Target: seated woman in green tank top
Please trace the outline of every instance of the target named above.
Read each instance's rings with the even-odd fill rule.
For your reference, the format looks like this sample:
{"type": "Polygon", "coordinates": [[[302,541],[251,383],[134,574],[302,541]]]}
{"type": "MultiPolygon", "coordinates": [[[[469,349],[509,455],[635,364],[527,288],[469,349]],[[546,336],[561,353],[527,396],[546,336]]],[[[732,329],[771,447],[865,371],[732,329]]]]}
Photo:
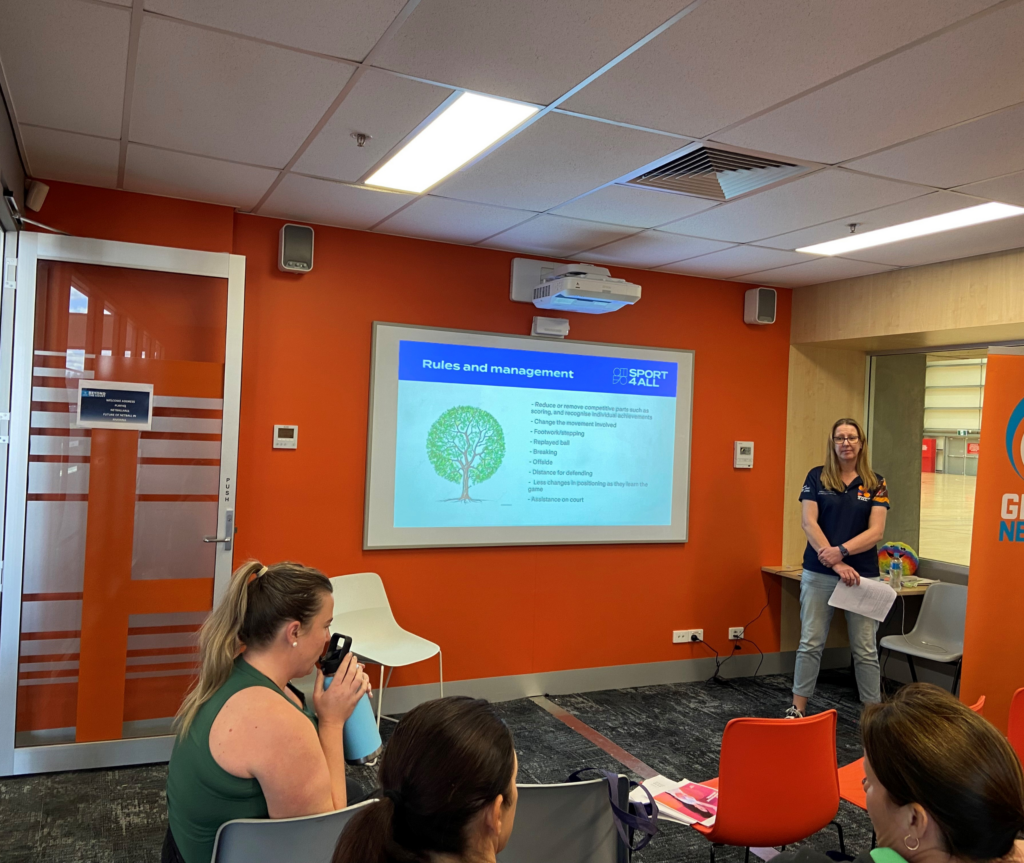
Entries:
{"type": "Polygon", "coordinates": [[[251,561],[234,572],[229,588],[200,631],[200,677],[184,701],[176,720],[177,737],[170,761],[167,786],[169,828],[163,848],[162,863],[209,863],[218,827],[236,818],[282,818],[330,812],[349,805],[342,737],[343,727],[362,695],[370,690],[369,678],[351,653],[325,692],[322,673],[317,672],[312,709],[290,681],[311,674],[329,636],[334,607],[330,580],[317,570],[286,562],[269,567],[251,561]]]}

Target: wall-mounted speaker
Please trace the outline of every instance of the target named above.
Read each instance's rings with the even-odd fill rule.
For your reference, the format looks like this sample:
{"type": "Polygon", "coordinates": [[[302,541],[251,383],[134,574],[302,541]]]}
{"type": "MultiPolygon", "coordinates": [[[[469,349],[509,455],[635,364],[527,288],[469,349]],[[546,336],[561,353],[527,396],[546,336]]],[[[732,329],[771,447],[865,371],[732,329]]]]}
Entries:
{"type": "Polygon", "coordinates": [[[744,322],[748,324],[762,325],[773,324],[776,319],[776,290],[762,286],[746,290],[744,298],[744,322]]]}
{"type": "Polygon", "coordinates": [[[314,233],[312,227],[294,224],[285,224],[281,229],[279,237],[279,269],[286,272],[295,272],[302,273],[309,272],[313,265],[314,233]]]}

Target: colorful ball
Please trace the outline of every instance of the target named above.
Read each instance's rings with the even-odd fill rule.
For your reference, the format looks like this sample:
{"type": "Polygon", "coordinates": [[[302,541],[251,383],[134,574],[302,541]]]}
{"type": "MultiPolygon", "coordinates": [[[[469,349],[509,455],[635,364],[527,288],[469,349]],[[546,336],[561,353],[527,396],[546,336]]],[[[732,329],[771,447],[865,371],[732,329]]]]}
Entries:
{"type": "Polygon", "coordinates": [[[913,548],[903,542],[890,542],[881,546],[878,551],[878,559],[880,572],[889,573],[893,557],[898,554],[900,558],[902,576],[910,576],[917,572],[919,562],[917,554],[913,548]]]}

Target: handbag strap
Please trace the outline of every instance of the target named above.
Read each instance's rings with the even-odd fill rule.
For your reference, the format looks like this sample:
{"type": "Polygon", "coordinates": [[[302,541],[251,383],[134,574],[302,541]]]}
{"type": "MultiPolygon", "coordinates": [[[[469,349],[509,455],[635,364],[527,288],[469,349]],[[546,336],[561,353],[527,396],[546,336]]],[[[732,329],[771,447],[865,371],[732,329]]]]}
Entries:
{"type": "Polygon", "coordinates": [[[658,807],[648,789],[633,780],[628,780],[629,790],[640,787],[650,800],[651,812],[647,813],[646,806],[637,807],[632,811],[625,810],[618,805],[619,783],[619,774],[585,766],[571,774],[566,781],[571,782],[587,781],[580,775],[587,772],[597,773],[607,781],[611,808],[616,828],[623,843],[631,852],[643,849],[658,832],[658,807]],[[642,839],[635,847],[631,844],[627,828],[643,834],[642,839]]]}

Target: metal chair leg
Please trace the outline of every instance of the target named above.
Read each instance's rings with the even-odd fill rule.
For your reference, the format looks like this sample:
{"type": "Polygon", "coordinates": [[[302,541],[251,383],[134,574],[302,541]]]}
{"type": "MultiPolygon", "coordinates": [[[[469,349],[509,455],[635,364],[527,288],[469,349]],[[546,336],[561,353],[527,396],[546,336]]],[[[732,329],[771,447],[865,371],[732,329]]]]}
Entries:
{"type": "Polygon", "coordinates": [[[715,863],[716,858],[715,857],[715,844],[711,842],[710,847],[710,863],[715,863]]]}
{"type": "Polygon", "coordinates": [[[440,693],[440,697],[443,698],[444,696],[443,679],[443,671],[442,652],[439,648],[438,656],[439,664],[439,673],[440,693]]]}
{"type": "Polygon", "coordinates": [[[906,654],[913,683],[914,682],[918,682],[914,660],[913,656],[909,654],[906,654]]]}
{"type": "Polygon", "coordinates": [[[831,824],[836,827],[838,834],[840,850],[842,855],[846,856],[846,850],[844,832],[841,824],[837,821],[832,821],[831,824]]]}
{"type": "Polygon", "coordinates": [[[749,847],[745,847],[745,852],[744,863],[749,863],[750,849],[749,847]]]}
{"type": "Polygon", "coordinates": [[[957,662],[953,682],[951,688],[951,693],[955,695],[958,694],[958,690],[961,676],[962,664],[962,658],[957,662]]]}

